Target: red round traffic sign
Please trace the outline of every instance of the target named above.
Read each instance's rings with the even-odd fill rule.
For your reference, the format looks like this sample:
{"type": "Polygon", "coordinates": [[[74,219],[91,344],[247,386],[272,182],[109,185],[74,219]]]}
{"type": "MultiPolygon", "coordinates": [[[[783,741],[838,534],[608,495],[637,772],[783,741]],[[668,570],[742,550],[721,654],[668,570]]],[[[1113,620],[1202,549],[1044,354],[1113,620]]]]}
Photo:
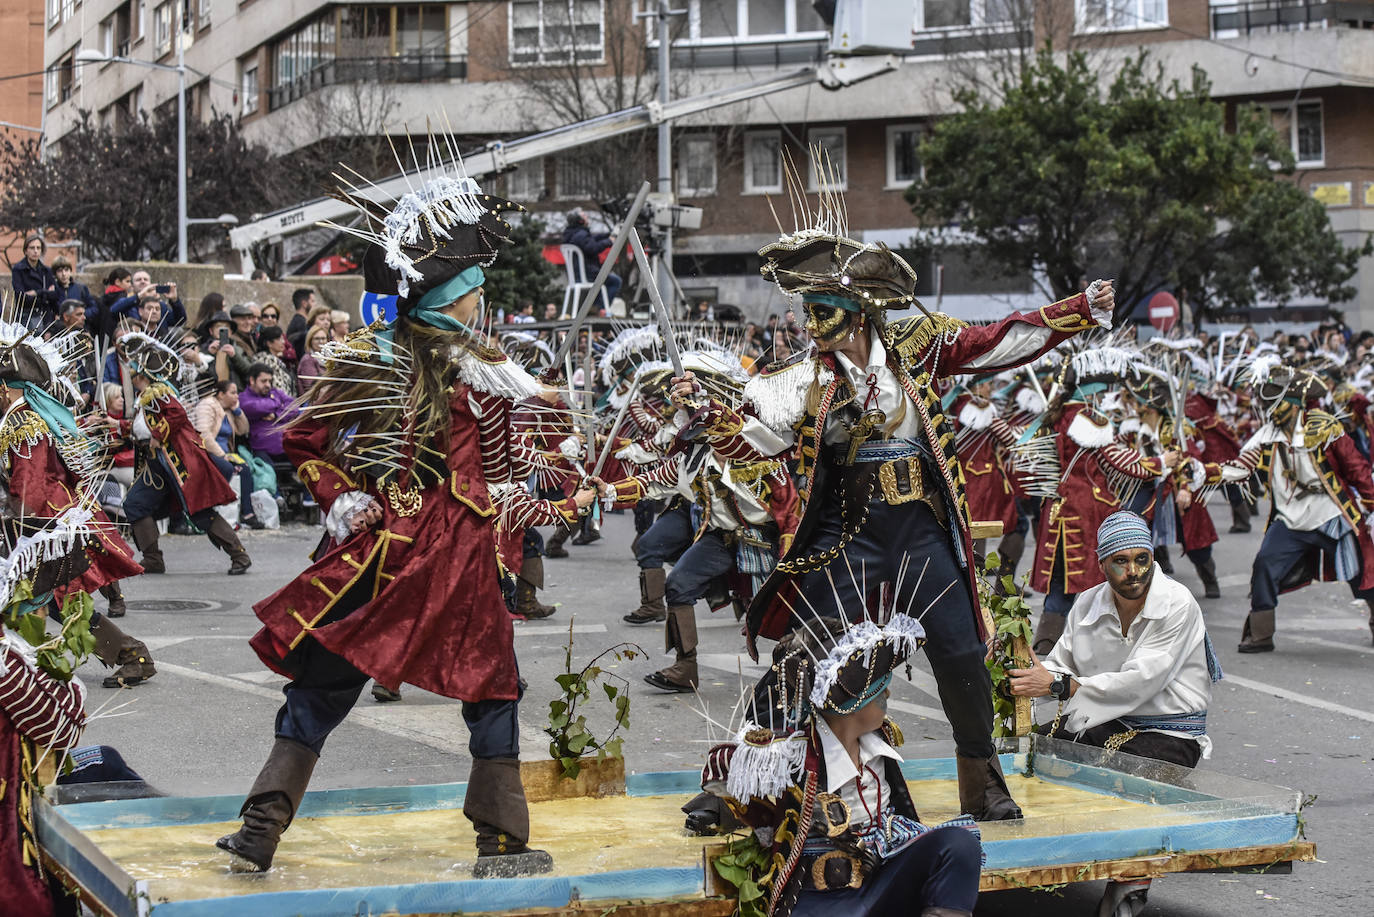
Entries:
{"type": "Polygon", "coordinates": [[[1178,302],[1174,295],[1166,291],[1160,291],[1153,295],[1149,300],[1147,308],[1149,321],[1151,325],[1160,331],[1166,333],[1176,324],[1179,318],[1180,311],[1178,302]]]}

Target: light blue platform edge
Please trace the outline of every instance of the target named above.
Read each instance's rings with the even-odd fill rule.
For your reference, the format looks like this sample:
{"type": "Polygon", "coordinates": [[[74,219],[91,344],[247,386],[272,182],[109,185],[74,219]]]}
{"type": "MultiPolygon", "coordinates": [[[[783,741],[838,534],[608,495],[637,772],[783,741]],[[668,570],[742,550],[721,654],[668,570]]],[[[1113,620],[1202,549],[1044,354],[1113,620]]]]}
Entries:
{"type": "MultiPolygon", "coordinates": [[[[424,883],[406,885],[294,891],[155,904],[140,911],[130,897],[131,881],[123,888],[93,857],[55,832],[43,831],[45,848],[83,884],[121,915],[154,914],[158,917],[220,917],[257,912],[287,913],[309,917],[376,911],[402,914],[451,911],[484,912],[537,907],[564,907],[574,900],[668,899],[702,895],[704,888],[701,867],[657,867],[580,876],[424,883]]],[[[1126,858],[1167,852],[1287,843],[1297,836],[1296,814],[1250,809],[1252,813],[1195,823],[986,842],[987,870],[1126,858]]],[[[240,795],[192,798],[163,798],[75,804],[49,809],[55,816],[81,831],[235,820],[242,802],[240,795]]],[[[329,790],[306,794],[300,816],[377,814],[405,809],[461,809],[465,783],[426,786],[329,790]]],[[[1213,796],[1101,768],[1040,756],[1040,778],[1114,796],[1172,804],[1205,803],[1213,796]]],[[[628,796],[672,795],[695,792],[700,778],[695,771],[646,773],[627,777],[628,796]]],[[[955,779],[956,771],[952,758],[906,761],[901,768],[908,779],[955,779]]],[[[1002,755],[1003,769],[1013,770],[1014,755],[1002,755]]]]}

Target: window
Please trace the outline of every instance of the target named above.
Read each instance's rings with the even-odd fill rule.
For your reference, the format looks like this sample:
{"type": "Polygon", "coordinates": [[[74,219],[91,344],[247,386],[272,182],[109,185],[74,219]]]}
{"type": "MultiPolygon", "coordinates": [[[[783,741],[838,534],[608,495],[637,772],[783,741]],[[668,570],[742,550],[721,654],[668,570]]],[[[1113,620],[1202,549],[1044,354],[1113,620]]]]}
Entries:
{"type": "Polygon", "coordinates": [[[1319,166],[1324,164],[1323,115],[1321,101],[1307,101],[1293,106],[1286,104],[1270,109],[1271,122],[1282,140],[1287,140],[1299,166],[1319,166]]]}
{"type": "Polygon", "coordinates": [[[61,23],[61,0],[48,0],[48,24],[49,28],[54,28],[61,23]]]}
{"type": "Polygon", "coordinates": [[[820,163],[824,174],[818,175],[812,158],[808,155],[809,169],[809,186],[811,191],[828,190],[844,190],[847,185],[846,136],[844,127],[811,129],[808,133],[808,146],[820,148],[820,163]]]}
{"type": "Polygon", "coordinates": [[[1078,0],[1077,21],[1077,32],[1086,32],[1143,29],[1168,26],[1167,0],[1078,0]]]}
{"type": "Polygon", "coordinates": [[[701,197],[715,194],[717,178],[715,147],[717,142],[711,134],[685,136],[679,141],[678,162],[678,193],[684,197],[701,197]]]}
{"type": "Polygon", "coordinates": [[[242,114],[249,115],[257,112],[259,105],[259,75],[258,66],[256,62],[243,67],[241,78],[242,114]]]}
{"type": "Polygon", "coordinates": [[[545,160],[541,157],[521,163],[515,170],[504,174],[505,194],[509,199],[519,202],[543,200],[546,196],[545,177],[545,160]]]}
{"type": "Polygon", "coordinates": [[[116,38],[115,40],[116,28],[115,17],[111,16],[101,22],[99,28],[99,49],[105,57],[115,56],[116,38]]]}
{"type": "Polygon", "coordinates": [[[604,12],[601,0],[512,0],[510,16],[510,36],[511,62],[518,64],[545,64],[571,61],[600,62],[604,53],[604,12]]]}
{"type": "Polygon", "coordinates": [[[145,37],[146,33],[146,0],[131,0],[130,8],[133,22],[133,41],[137,42],[145,37]]]}
{"type": "MultiPolygon", "coordinates": [[[[273,51],[273,85],[279,87],[287,86],[318,68],[334,60],[336,40],[335,17],[332,11],[310,21],[275,44],[273,51]]],[[[381,9],[381,13],[389,18],[389,10],[381,9]]]]}
{"type": "Polygon", "coordinates": [[[583,200],[596,196],[598,177],[595,161],[589,156],[568,155],[560,157],[557,161],[556,174],[557,191],[558,197],[565,199],[583,200]]]}
{"type": "Polygon", "coordinates": [[[196,18],[196,26],[198,30],[208,28],[211,24],[211,16],[212,0],[198,0],[196,18]]]}
{"type": "Polygon", "coordinates": [[[75,4],[74,0],[62,0],[61,7],[61,14],[64,21],[72,19],[75,11],[75,4]]]}
{"type": "MultiPolygon", "coordinates": [[[[1029,0],[920,0],[916,4],[916,31],[927,30],[991,26],[1012,22],[1019,16],[1028,22],[1031,15],[1029,0]]],[[[1114,2],[1114,0],[1102,0],[1102,2],[1114,2]]]]}
{"type": "Polygon", "coordinates": [[[160,57],[171,52],[172,48],[172,3],[165,2],[154,8],[154,37],[155,55],[160,57]]]}
{"type": "Polygon", "coordinates": [[[396,14],[397,32],[396,52],[403,56],[414,58],[447,56],[448,33],[447,8],[444,4],[424,4],[399,7],[396,14]]]}
{"type": "Polygon", "coordinates": [[[780,193],[782,189],[781,142],[779,131],[758,131],[746,133],[744,140],[743,185],[745,193],[780,193]]]}
{"type": "Polygon", "coordinates": [[[691,0],[688,4],[688,39],[705,41],[738,38],[781,38],[797,36],[816,37],[824,34],[826,27],[809,0],[691,0]]]}
{"type": "Polygon", "coordinates": [[[890,125],[887,129],[886,160],[886,188],[905,188],[921,177],[922,169],[919,157],[919,145],[926,130],[920,125],[914,124],[890,125]]]}

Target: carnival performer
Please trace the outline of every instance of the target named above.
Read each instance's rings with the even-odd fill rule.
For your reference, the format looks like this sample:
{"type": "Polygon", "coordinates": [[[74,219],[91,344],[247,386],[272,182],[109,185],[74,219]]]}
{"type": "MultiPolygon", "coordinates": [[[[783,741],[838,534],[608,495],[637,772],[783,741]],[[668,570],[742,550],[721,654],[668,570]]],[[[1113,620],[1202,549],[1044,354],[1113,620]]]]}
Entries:
{"type": "Polygon", "coordinates": [[[1370,466],[1336,417],[1316,407],[1328,392],[1325,381],[1314,373],[1279,364],[1277,356],[1255,360],[1249,375],[1265,421],[1233,462],[1208,466],[1208,484],[1251,483],[1272,498],[1268,525],[1252,566],[1250,607],[1238,649],[1241,653],[1273,652],[1279,593],[1295,590],[1316,579],[1344,581],[1371,609],[1370,630],[1374,637],[1374,543],[1369,532],[1374,506],[1374,486],[1370,466]]]}
{"type": "MultiPolygon", "coordinates": [[[[1109,281],[1095,281],[1085,293],[986,326],[971,326],[939,313],[887,323],[886,310],[916,306],[914,270],[885,246],[848,240],[841,202],[827,194],[815,222],[761,249],[762,272],[787,295],[800,297],[807,315],[806,328],[818,349],[766,370],[748,383],[743,413],[712,402],[698,413],[718,454],[737,460],[791,458],[800,477],[798,523],[780,532],[781,558],[749,608],[746,631],[751,655],[759,637],[778,639],[799,615],[850,616],[883,592],[896,590],[898,606],[918,609],[928,636],[927,652],[957,747],[961,808],[980,819],[1018,818],[1021,812],[1008,793],[993,746],[991,685],[984,663],[986,630],[979,608],[967,503],[949,420],[941,410],[935,380],[957,374],[997,372],[1027,362],[1086,329],[1110,325],[1113,299],[1109,281]],[[899,579],[899,565],[906,552],[922,557],[928,576],[899,579]]],[[[691,379],[680,382],[680,398],[692,398],[691,379]]],[[[804,200],[795,209],[812,213],[804,200]]]]}
{"type": "MultiPolygon", "coordinates": [[[[994,377],[985,375],[971,378],[959,389],[954,389],[950,413],[955,427],[955,447],[965,484],[970,520],[982,522],[998,522],[1002,524],[1003,536],[996,550],[1001,561],[996,588],[1002,589],[1001,577],[1013,576],[1024,550],[1030,519],[1019,511],[1021,493],[1008,450],[1017,438],[1017,433],[1003,417],[1001,406],[993,399],[994,377]]],[[[983,553],[981,542],[975,546],[979,554],[983,553]]]]}
{"type": "Polygon", "coordinates": [[[1192,455],[1181,457],[1177,468],[1162,477],[1154,487],[1141,487],[1132,508],[1149,521],[1155,533],[1155,558],[1164,572],[1172,574],[1172,567],[1167,562],[1169,545],[1180,543],[1203,584],[1205,597],[1211,600],[1222,597],[1211,546],[1219,539],[1205,502],[1205,469],[1184,427],[1175,427],[1173,420],[1174,402],[1168,382],[1156,376],[1146,375],[1136,380],[1126,382],[1126,389],[1137,410],[1135,442],[1128,444],[1146,457],[1162,461],[1169,447],[1181,446],[1192,455]],[[1185,443],[1177,443],[1181,433],[1185,443]]]}
{"type": "Polygon", "coordinates": [[[487,344],[479,323],[485,273],[512,230],[501,214],[522,208],[482,193],[472,180],[446,166],[410,178],[413,188],[389,210],[341,191],[366,217],[366,227],[346,229],[371,243],[364,259],[368,290],[398,295],[396,322],[362,329],[325,349],[325,375],[307,394],[301,417],[286,432],[283,445],[322,509],[328,534],[311,565],[287,586],[254,606],[263,626],[251,643],[266,665],[288,677],[270,754],[242,806],[243,827],[218,841],[237,871],[265,871],[299,806],[324,743],[352,708],[369,678],[394,691],[404,682],[461,701],[472,760],[463,812],[477,830],[475,877],[546,873],[553,865],[549,854],[528,847],[528,811],[520,776],[517,707],[522,690],[514,649],[513,628],[499,585],[495,519],[500,514],[512,527],[573,521],[597,496],[589,487],[560,502],[538,501],[525,489],[538,453],[511,433],[514,406],[540,390],[534,378],[487,344]]]}
{"type": "MultiPolygon", "coordinates": [[[[0,429],[0,474],[13,511],[40,525],[76,508],[89,514],[91,534],[82,571],[72,581],[53,590],[53,601],[60,609],[63,598],[70,592],[101,592],[114,612],[124,603],[119,581],[142,573],[129,548],[95,499],[102,473],[102,448],[83,433],[68,407],[49,391],[58,382],[67,359],[62,350],[71,340],[44,341],[19,324],[0,322],[0,403],[5,407],[0,429]]],[[[116,670],[101,681],[106,688],[134,687],[157,673],[148,647],[109,620],[110,614],[94,612],[88,628],[96,641],[93,653],[107,666],[116,670]]]]}
{"type": "Polygon", "coordinates": [[[1031,586],[1046,596],[1032,642],[1035,652],[1046,655],[1062,633],[1066,616],[1078,594],[1103,582],[1101,571],[1093,561],[1096,533],[1105,517],[1122,508],[1141,486],[1155,481],[1180,460],[1178,452],[1168,451],[1159,459],[1148,458],[1118,443],[1113,422],[1088,403],[1129,371],[1135,356],[1118,348],[1099,347],[1084,350],[1064,361],[1056,387],[1040,423],[1029,429],[1017,446],[1018,462],[1025,465],[1032,493],[1047,499],[1041,513],[1031,586]]]}
{"type": "Polygon", "coordinates": [[[238,499],[214,464],[182,401],[183,389],[194,406],[194,371],[184,363],[177,351],[160,340],[142,332],[130,332],[121,336],[116,346],[137,395],[133,429],[138,447],[136,477],[124,500],[124,514],[129,521],[145,573],[166,573],[165,558],[159,546],[158,520],[180,512],[205,534],[213,545],[230,556],[228,575],[242,575],[251,567],[251,560],[230,523],[214,509],[238,499]]]}
{"type": "MultiPolygon", "coordinates": [[[[1210,392],[1196,391],[1189,394],[1185,403],[1185,414],[1196,430],[1202,444],[1198,458],[1205,463],[1217,464],[1234,460],[1240,453],[1240,441],[1235,431],[1221,416],[1221,401],[1225,390],[1219,380],[1210,392]]],[[[1238,485],[1229,485],[1223,490],[1232,512],[1232,519],[1229,531],[1234,534],[1251,532],[1251,505],[1238,485]]]]}
{"type": "Polygon", "coordinates": [[[818,618],[782,638],[774,649],[771,669],[754,688],[744,723],[730,741],[712,748],[701,776],[706,796],[689,803],[689,830],[702,831],[704,812],[720,818],[723,828],[748,827],[769,846],[760,881],[765,894],[764,913],[774,917],[814,915],[968,917],[976,904],[982,858],[978,829],[967,815],[935,828],[921,823],[900,768],[902,732],[885,714],[893,673],[923,642],[922,630],[914,617],[879,608],[877,618],[855,623],[833,618],[818,618]],[[710,806],[712,796],[725,806],[710,806]]]}
{"type": "MultiPolygon", "coordinates": [[[[695,603],[709,594],[714,584],[730,574],[762,578],[771,570],[776,556],[778,531],[796,501],[792,483],[782,461],[738,462],[714,456],[709,444],[696,444],[706,436],[703,429],[689,428],[678,432],[676,448],[650,471],[611,483],[616,506],[631,506],[645,498],[678,498],[637,541],[636,555],[641,577],[641,608],[624,619],[631,623],[646,623],[638,614],[659,595],[666,600],[665,649],[676,652],[674,664],[644,677],[646,682],[659,690],[677,693],[693,692],[699,684],[695,603]],[[673,570],[665,576],[664,564],[673,561],[673,570]]],[[[707,352],[688,352],[682,355],[683,367],[690,367],[695,381],[723,403],[737,403],[746,374],[731,356],[707,352]]]]}

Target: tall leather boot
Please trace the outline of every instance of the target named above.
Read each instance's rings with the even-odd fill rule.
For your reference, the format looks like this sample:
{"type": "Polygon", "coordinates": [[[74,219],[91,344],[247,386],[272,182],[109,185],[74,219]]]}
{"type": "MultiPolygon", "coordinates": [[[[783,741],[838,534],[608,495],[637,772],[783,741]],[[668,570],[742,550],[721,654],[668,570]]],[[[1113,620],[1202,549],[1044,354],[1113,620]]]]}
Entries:
{"type": "Polygon", "coordinates": [[[1273,638],[1276,627],[1275,609],[1252,609],[1245,620],[1241,643],[1237,646],[1240,653],[1251,653],[1272,652],[1275,648],[1273,638]]]}
{"type": "Polygon", "coordinates": [[[958,784],[961,810],[979,821],[1007,820],[1022,818],[1022,812],[1012,798],[1002,773],[999,759],[995,753],[991,758],[972,758],[956,755],[958,784]]]}
{"type": "Polygon", "coordinates": [[[99,587],[99,592],[107,601],[108,605],[105,614],[106,618],[119,618],[125,616],[127,612],[125,600],[119,582],[116,582],[99,587]]]}
{"type": "Polygon", "coordinates": [[[1216,599],[1221,597],[1221,593],[1214,560],[1210,558],[1204,563],[1196,563],[1195,567],[1204,586],[1204,597],[1210,599],[1216,599]]]}
{"type": "Polygon", "coordinates": [[[1232,521],[1229,531],[1231,533],[1249,533],[1251,529],[1251,506],[1243,499],[1230,504],[1232,512],[1232,521]]]}
{"type": "Polygon", "coordinates": [[[624,616],[623,620],[632,624],[642,624],[664,621],[668,613],[664,599],[666,588],[666,573],[662,567],[641,569],[640,574],[641,605],[631,613],[624,616]]]}
{"type": "Polygon", "coordinates": [[[290,825],[304,795],[319,756],[313,750],[294,740],[277,738],[265,763],[239,812],[243,822],[239,830],[218,840],[215,846],[231,854],[231,871],[238,873],[264,872],[269,869],[282,834],[290,825]]]}
{"type": "Polygon", "coordinates": [[[998,547],[997,551],[1001,563],[998,573],[998,580],[995,586],[995,591],[1001,595],[1008,594],[1002,582],[1002,578],[1008,576],[1015,577],[1016,569],[1024,552],[1026,539],[1024,534],[1017,532],[1012,532],[1004,536],[998,547]]]}
{"type": "Polygon", "coordinates": [[[1052,650],[1065,629],[1067,616],[1042,611],[1032,639],[1032,648],[1035,654],[1040,657],[1047,656],[1052,650]]]}
{"type": "Polygon", "coordinates": [[[694,605],[675,605],[668,608],[666,624],[666,649],[676,650],[676,660],[673,665],[645,677],[646,683],[661,690],[677,693],[692,693],[699,684],[696,651],[698,641],[694,610],[694,605]]]}
{"type": "Polygon", "coordinates": [[[553,857],[545,851],[529,848],[529,814],[517,758],[474,758],[468,782],[463,811],[476,830],[477,859],[473,868],[473,878],[508,878],[548,873],[553,867],[553,857]]]}
{"type": "Polygon", "coordinates": [[[517,578],[516,589],[516,612],[528,619],[538,619],[548,617],[556,611],[555,606],[543,604],[537,600],[536,590],[543,587],[544,581],[543,558],[536,556],[523,559],[521,572],[517,578]]]}
{"type": "Polygon", "coordinates": [[[219,513],[211,511],[212,518],[206,532],[207,536],[216,547],[230,555],[231,567],[227,570],[228,575],[242,575],[251,567],[251,560],[232,527],[219,513]]]}
{"type": "Polygon", "coordinates": [[[560,524],[555,526],[554,531],[546,543],[544,553],[547,558],[565,558],[569,556],[564,544],[572,531],[568,526],[560,524]]]}
{"type": "Polygon", "coordinates": [[[131,687],[142,683],[157,673],[149,650],[143,642],[129,636],[110,621],[107,616],[101,615],[93,618],[90,628],[92,634],[96,639],[95,656],[108,667],[116,668],[115,672],[103,679],[102,686],[108,688],[131,687]]]}
{"type": "Polygon", "coordinates": [[[164,559],[158,543],[159,533],[156,519],[148,516],[135,521],[131,524],[132,536],[142,555],[140,563],[145,573],[162,574],[166,572],[164,559]]]}

